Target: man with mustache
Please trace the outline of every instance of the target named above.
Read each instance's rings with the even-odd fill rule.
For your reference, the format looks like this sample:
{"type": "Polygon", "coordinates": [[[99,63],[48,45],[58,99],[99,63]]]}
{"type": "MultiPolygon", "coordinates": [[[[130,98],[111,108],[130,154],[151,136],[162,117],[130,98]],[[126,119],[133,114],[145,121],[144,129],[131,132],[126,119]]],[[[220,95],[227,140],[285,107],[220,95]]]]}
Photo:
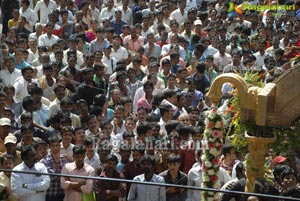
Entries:
{"type": "MultiPolygon", "coordinates": [[[[132,184],[128,195],[128,201],[137,201],[141,200],[154,201],[166,201],[166,190],[164,186],[155,186],[136,184],[132,184]]],[[[154,156],[150,155],[146,155],[141,158],[141,166],[144,172],[144,174],[139,175],[134,178],[133,181],[147,182],[164,183],[165,183],[164,178],[154,173],[154,170],[156,163],[154,156]]]]}
{"type": "Polygon", "coordinates": [[[48,175],[44,175],[44,173],[48,173],[46,166],[44,164],[37,162],[37,154],[32,145],[27,145],[22,147],[21,156],[23,162],[12,169],[15,171],[27,171],[39,173],[40,174],[30,174],[16,173],[12,173],[11,178],[11,186],[12,192],[16,194],[22,201],[46,201],[46,191],[50,185],[50,178],[48,175]]]}
{"type": "MultiPolygon", "coordinates": [[[[65,194],[64,200],[67,201],[82,201],[82,199],[83,193],[88,194],[93,190],[93,180],[89,179],[76,178],[70,177],[61,177],[60,181],[62,189],[64,190],[65,194]]],[[[84,163],[85,154],[86,150],[84,146],[82,145],[75,145],[73,149],[73,156],[75,161],[70,163],[65,164],[61,172],[63,174],[75,175],[87,177],[95,176],[95,172],[94,168],[84,163]]]]}
{"type": "MultiPolygon", "coordinates": [[[[96,195],[96,200],[114,201],[118,201],[119,199],[120,198],[126,195],[126,185],[125,183],[113,181],[98,180],[96,181],[95,182],[94,188],[96,195]]],[[[104,169],[99,176],[101,177],[108,178],[124,179],[124,177],[122,173],[118,173],[116,170],[116,166],[118,162],[118,158],[114,155],[110,154],[106,156],[105,161],[105,165],[104,169]]]]}

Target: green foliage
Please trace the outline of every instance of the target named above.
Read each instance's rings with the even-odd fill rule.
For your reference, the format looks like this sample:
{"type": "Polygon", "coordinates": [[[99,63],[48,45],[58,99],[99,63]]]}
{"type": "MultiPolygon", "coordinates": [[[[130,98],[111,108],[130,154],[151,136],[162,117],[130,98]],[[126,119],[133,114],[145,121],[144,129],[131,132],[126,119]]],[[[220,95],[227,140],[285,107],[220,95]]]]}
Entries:
{"type": "Polygon", "coordinates": [[[271,144],[271,148],[277,153],[287,154],[287,155],[292,152],[296,149],[299,148],[300,140],[300,121],[298,118],[298,120],[294,122],[292,126],[288,128],[279,128],[275,129],[275,133],[277,138],[275,142],[276,143],[271,144]]]}
{"type": "MultiPolygon", "coordinates": [[[[239,95],[237,90],[234,90],[232,94],[233,96],[228,103],[232,105],[233,111],[230,111],[234,114],[230,124],[229,127],[226,137],[227,141],[230,141],[231,143],[237,150],[241,155],[245,156],[245,155],[247,151],[247,144],[248,144],[245,138],[245,132],[252,133],[256,133],[254,128],[253,125],[242,123],[241,124],[240,117],[240,108],[241,108],[239,95]]],[[[247,72],[243,77],[244,79],[248,85],[248,87],[255,86],[260,87],[264,87],[265,83],[261,80],[260,75],[257,73],[251,72],[247,72]]]]}
{"type": "MultiPolygon", "coordinates": [[[[237,90],[233,90],[233,96],[228,103],[231,104],[233,109],[231,112],[233,113],[230,123],[226,138],[232,145],[236,147],[237,151],[243,155],[245,155],[247,151],[247,142],[245,138],[245,132],[249,133],[254,134],[256,133],[254,125],[246,124],[240,122],[240,101],[237,90]]],[[[270,146],[276,154],[277,153],[288,154],[292,152],[299,147],[300,141],[300,119],[296,120],[289,128],[277,128],[273,130],[277,138],[277,140],[272,144],[270,146]]],[[[244,79],[249,86],[255,86],[263,88],[265,84],[260,78],[258,73],[249,72],[244,75],[244,79]]]]}

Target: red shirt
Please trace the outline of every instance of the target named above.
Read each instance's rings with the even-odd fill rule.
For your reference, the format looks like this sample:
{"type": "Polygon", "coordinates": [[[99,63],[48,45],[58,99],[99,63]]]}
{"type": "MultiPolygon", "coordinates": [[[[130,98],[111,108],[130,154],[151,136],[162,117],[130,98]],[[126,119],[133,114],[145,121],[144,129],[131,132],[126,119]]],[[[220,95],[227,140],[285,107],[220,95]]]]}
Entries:
{"type": "Polygon", "coordinates": [[[190,146],[186,145],[181,148],[180,153],[181,171],[182,171],[186,174],[188,174],[189,171],[192,167],[196,161],[195,156],[195,150],[190,148],[190,146]]]}
{"type": "MultiPolygon", "coordinates": [[[[124,168],[123,170],[123,174],[127,180],[133,180],[134,177],[138,175],[142,174],[145,172],[142,169],[140,164],[136,164],[133,160],[132,162],[127,163],[124,168]]],[[[130,189],[130,183],[126,183],[127,185],[127,193],[130,189]]]]}

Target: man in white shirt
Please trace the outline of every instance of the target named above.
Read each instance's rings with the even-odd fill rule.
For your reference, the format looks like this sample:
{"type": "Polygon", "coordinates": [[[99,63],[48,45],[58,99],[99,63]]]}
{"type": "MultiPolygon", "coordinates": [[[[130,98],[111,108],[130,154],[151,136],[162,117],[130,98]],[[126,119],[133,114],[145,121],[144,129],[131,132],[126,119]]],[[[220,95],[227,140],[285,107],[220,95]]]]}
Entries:
{"type": "Polygon", "coordinates": [[[59,38],[55,35],[52,34],[53,29],[54,27],[52,23],[48,22],[46,25],[46,33],[41,35],[39,38],[39,46],[48,46],[46,47],[50,50],[52,50],[52,45],[56,43],[59,38]]]}
{"type": "Polygon", "coordinates": [[[40,23],[36,23],[35,26],[35,32],[29,34],[28,40],[29,39],[33,38],[37,40],[37,46],[39,46],[38,41],[39,41],[39,37],[44,33],[42,33],[43,25],[40,23]]]}
{"type": "Polygon", "coordinates": [[[37,39],[35,38],[30,38],[29,36],[28,44],[29,48],[27,50],[29,54],[28,57],[27,61],[28,63],[32,63],[36,58],[37,60],[39,56],[37,46],[37,39]]]}
{"type": "Polygon", "coordinates": [[[30,174],[12,173],[11,180],[11,187],[13,192],[17,194],[22,201],[46,201],[46,191],[50,186],[50,177],[47,175],[43,175],[43,173],[48,173],[45,165],[41,163],[37,162],[37,154],[32,146],[25,146],[22,148],[21,157],[24,161],[12,170],[19,171],[25,171],[36,172],[36,174],[30,174]]]}
{"type": "Polygon", "coordinates": [[[84,141],[84,145],[86,149],[86,155],[84,159],[84,163],[88,164],[89,165],[95,169],[96,170],[99,166],[100,168],[100,159],[98,154],[95,150],[94,141],[94,139],[89,138],[84,141]]]}
{"type": "Polygon", "coordinates": [[[193,8],[198,9],[197,1],[199,0],[188,0],[186,3],[185,11],[187,11],[187,12],[191,9],[193,8]]]}
{"type": "Polygon", "coordinates": [[[6,67],[7,68],[0,71],[0,77],[3,81],[5,86],[12,85],[10,86],[14,85],[14,84],[18,78],[22,77],[22,74],[20,70],[16,69],[15,68],[15,61],[13,57],[8,57],[5,62],[6,67]]]}
{"type": "Polygon", "coordinates": [[[63,99],[66,95],[65,90],[65,86],[61,84],[56,84],[54,88],[54,92],[56,97],[53,102],[52,101],[50,105],[49,106],[49,116],[52,116],[56,114],[60,111],[60,103],[61,99],[63,99]]]}
{"type": "Polygon", "coordinates": [[[160,134],[162,138],[166,136],[168,135],[166,134],[168,134],[166,129],[165,126],[172,118],[174,114],[173,109],[171,105],[164,104],[159,106],[159,109],[161,116],[159,123],[158,123],[160,127],[160,134]]]}
{"type": "Polygon", "coordinates": [[[152,33],[148,33],[147,36],[147,40],[148,42],[145,46],[144,44],[145,54],[146,55],[148,59],[149,58],[153,56],[154,57],[159,61],[161,57],[161,50],[160,46],[155,43],[154,42],[154,34],[152,33]]]}
{"type": "MultiPolygon", "coordinates": [[[[68,12],[68,21],[74,21],[74,17],[72,13],[72,12],[67,9],[67,0],[60,0],[59,2],[58,0],[59,7],[56,9],[60,11],[63,10],[67,10],[68,12]]],[[[61,23],[62,19],[61,21],[61,16],[59,16],[59,20],[61,23]]]]}
{"type": "Polygon", "coordinates": [[[89,9],[91,13],[93,19],[96,20],[97,20],[100,13],[99,9],[95,6],[97,6],[97,0],[92,0],[89,6],[89,9]]]}
{"type": "Polygon", "coordinates": [[[114,17],[115,12],[115,8],[113,6],[113,0],[107,0],[107,4],[106,2],[107,7],[103,8],[100,13],[98,17],[98,23],[102,23],[104,19],[107,19],[112,20],[114,17]]]}
{"type": "Polygon", "coordinates": [[[117,62],[121,60],[125,60],[128,59],[128,53],[126,49],[127,48],[125,48],[120,45],[121,41],[121,39],[120,35],[116,35],[116,33],[113,37],[113,42],[112,46],[113,45],[111,53],[111,56],[116,59],[116,63],[117,62]]]}
{"type": "Polygon", "coordinates": [[[232,56],[224,51],[226,51],[226,43],[224,42],[220,42],[218,45],[218,49],[219,51],[215,54],[213,56],[213,62],[217,67],[217,72],[221,73],[223,72],[223,68],[227,65],[231,63],[232,63],[232,56]]]}
{"type": "Polygon", "coordinates": [[[187,21],[187,11],[185,11],[186,5],[186,0],[181,0],[177,3],[179,3],[179,8],[173,11],[170,15],[170,20],[176,20],[179,25],[181,25],[186,19],[187,21]]]}
{"type": "Polygon", "coordinates": [[[256,66],[260,68],[261,68],[265,65],[264,61],[265,57],[269,54],[265,51],[266,47],[266,42],[265,40],[261,40],[260,42],[259,40],[259,51],[253,54],[256,58],[256,66]]]}
{"type": "Polygon", "coordinates": [[[68,63],[68,51],[73,50],[77,51],[76,52],[77,63],[80,67],[81,66],[84,64],[83,53],[81,52],[77,49],[77,45],[78,41],[74,38],[70,38],[69,41],[69,47],[68,49],[63,51],[63,61],[64,63],[68,63]]]}
{"type": "MultiPolygon", "coordinates": [[[[178,37],[179,37],[177,33],[172,33],[170,36],[170,44],[167,44],[163,45],[161,53],[162,57],[162,58],[166,56],[170,55],[171,46],[174,44],[178,44],[178,37]]],[[[179,50],[180,58],[184,60],[186,60],[186,52],[183,47],[182,48],[179,44],[179,50]]]]}
{"type": "Polygon", "coordinates": [[[36,22],[38,21],[38,17],[36,13],[29,7],[30,3],[30,1],[28,0],[21,0],[21,7],[19,11],[20,15],[21,16],[25,17],[27,21],[26,20],[25,28],[29,30],[31,32],[33,31],[33,27],[36,22]]]}
{"type": "MultiPolygon", "coordinates": [[[[201,158],[202,152],[203,151],[199,150],[197,151],[196,152],[196,157],[198,160],[189,171],[188,174],[188,181],[187,186],[198,187],[200,188],[202,184],[202,163],[201,158]]],[[[202,196],[201,191],[197,190],[188,190],[187,193],[187,197],[186,201],[200,201],[202,200],[202,196]]],[[[227,182],[231,180],[231,178],[223,167],[219,167],[220,174],[219,179],[220,184],[222,185],[227,182]]]]}
{"type": "Polygon", "coordinates": [[[103,56],[102,61],[104,65],[105,63],[105,74],[107,75],[111,75],[114,71],[115,67],[116,69],[117,64],[116,59],[111,56],[112,48],[112,47],[109,43],[108,45],[104,47],[103,54],[103,56]]]}
{"type": "Polygon", "coordinates": [[[121,10],[122,14],[122,21],[126,22],[128,25],[132,25],[133,23],[133,16],[132,9],[128,7],[129,0],[122,0],[122,6],[117,9],[121,10]]]}
{"type": "Polygon", "coordinates": [[[150,26],[150,16],[143,16],[142,21],[142,27],[141,36],[145,39],[146,39],[148,34],[150,33],[154,33],[154,31],[150,26]]]}
{"type": "Polygon", "coordinates": [[[51,0],[39,0],[41,1],[37,1],[36,5],[34,9],[34,10],[38,16],[38,12],[40,15],[40,20],[39,22],[43,24],[46,24],[48,20],[48,13],[49,15],[52,11],[53,10],[57,8],[57,5],[55,1],[51,0]]]}
{"type": "Polygon", "coordinates": [[[15,97],[14,97],[16,101],[21,102],[25,97],[29,95],[27,90],[28,84],[32,82],[33,73],[33,69],[32,68],[28,66],[29,67],[25,67],[21,70],[22,74],[22,77],[19,77],[13,85],[15,89],[15,97]]]}

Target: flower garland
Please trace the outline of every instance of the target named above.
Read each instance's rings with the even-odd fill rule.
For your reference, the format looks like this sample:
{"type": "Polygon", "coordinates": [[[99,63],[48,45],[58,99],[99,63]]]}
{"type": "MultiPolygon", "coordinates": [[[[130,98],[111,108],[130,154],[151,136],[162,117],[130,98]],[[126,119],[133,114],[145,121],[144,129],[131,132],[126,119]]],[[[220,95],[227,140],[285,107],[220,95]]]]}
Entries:
{"type": "MultiPolygon", "coordinates": [[[[207,188],[220,188],[219,179],[219,157],[221,154],[222,147],[223,130],[224,126],[223,117],[218,113],[216,108],[214,108],[209,111],[205,113],[205,123],[206,127],[204,133],[204,137],[202,143],[203,154],[201,158],[202,160],[202,187],[207,188]]],[[[220,199],[218,193],[211,192],[207,191],[203,191],[202,196],[204,201],[215,201],[220,199]]]]}

